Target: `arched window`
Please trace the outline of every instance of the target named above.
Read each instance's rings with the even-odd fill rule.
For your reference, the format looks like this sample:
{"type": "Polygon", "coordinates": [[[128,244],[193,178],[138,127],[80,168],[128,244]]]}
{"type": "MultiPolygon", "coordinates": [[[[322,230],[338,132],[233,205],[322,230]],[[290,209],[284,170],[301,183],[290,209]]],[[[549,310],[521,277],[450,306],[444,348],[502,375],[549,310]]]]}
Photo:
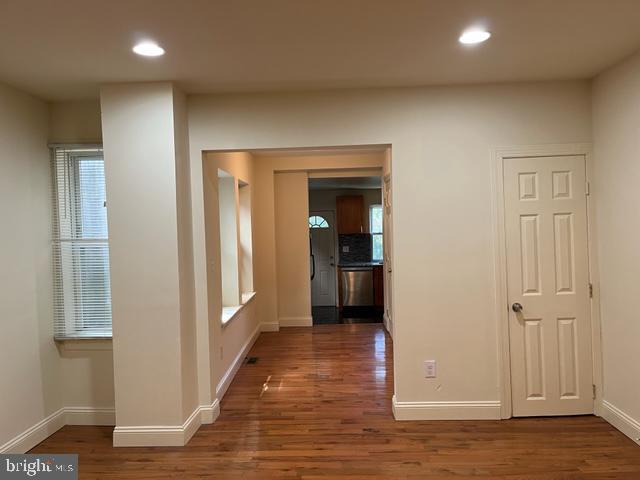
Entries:
{"type": "Polygon", "coordinates": [[[329,224],[325,218],[321,216],[314,215],[309,217],[309,228],[329,228],[329,224]]]}

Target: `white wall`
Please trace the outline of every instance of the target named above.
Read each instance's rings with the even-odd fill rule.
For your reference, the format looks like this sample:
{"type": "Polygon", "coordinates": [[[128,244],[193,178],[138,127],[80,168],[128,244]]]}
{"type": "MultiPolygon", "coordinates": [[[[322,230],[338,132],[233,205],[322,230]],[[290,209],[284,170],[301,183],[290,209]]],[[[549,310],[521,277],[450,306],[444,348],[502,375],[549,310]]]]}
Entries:
{"type": "Polygon", "coordinates": [[[312,326],[311,308],[309,232],[308,223],[308,176],[306,172],[286,172],[274,174],[276,257],[278,315],[278,322],[280,326],[312,326]]]}
{"type": "Polygon", "coordinates": [[[102,139],[100,105],[98,100],[54,102],[49,104],[49,142],[54,143],[101,143],[102,139]]]}
{"type": "Polygon", "coordinates": [[[188,120],[186,97],[179,89],[173,87],[173,131],[175,158],[175,167],[177,227],[180,314],[180,339],[183,419],[187,419],[198,405],[197,350],[195,314],[195,295],[194,278],[190,172],[189,153],[188,120]]]}
{"type": "MultiPolygon", "coordinates": [[[[499,146],[585,142],[590,140],[590,93],[587,81],[531,84],[250,95],[191,96],[189,102],[192,186],[202,182],[200,151],[205,150],[391,144],[393,149],[394,299],[394,356],[396,397],[401,402],[466,401],[491,401],[487,415],[499,416],[499,388],[492,207],[494,193],[491,188],[492,152],[499,146]],[[436,358],[440,376],[434,380],[423,379],[422,361],[436,358]]],[[[256,289],[263,297],[259,315],[272,316],[272,292],[259,291],[269,280],[270,267],[256,272],[256,289]]],[[[202,251],[198,246],[202,220],[194,191],[194,234],[196,266],[202,251]]],[[[261,222],[273,222],[267,215],[261,222]]]]}
{"type": "MultiPolygon", "coordinates": [[[[197,281],[196,286],[206,294],[204,304],[207,311],[206,316],[198,318],[198,342],[203,335],[207,337],[210,348],[199,350],[199,355],[206,355],[206,359],[200,358],[200,364],[210,378],[210,392],[201,392],[205,399],[200,402],[220,400],[228,387],[238,362],[244,358],[243,351],[252,344],[258,332],[259,324],[254,301],[250,302],[225,326],[221,325],[222,301],[222,278],[220,248],[220,225],[218,201],[218,169],[221,169],[253,188],[254,182],[253,160],[251,154],[244,152],[199,154],[199,161],[204,173],[201,183],[202,190],[194,188],[194,204],[201,208],[204,216],[202,220],[207,234],[199,240],[205,240],[205,260],[196,262],[196,267],[206,267],[205,278],[197,281]],[[195,193],[200,190],[200,197],[195,193]]],[[[252,213],[256,206],[252,199],[252,213]]],[[[252,215],[252,223],[256,216],[252,215]]]]}
{"type": "Polygon", "coordinates": [[[0,314],[2,335],[0,339],[0,375],[7,381],[0,397],[0,450],[7,448],[15,452],[25,451],[66,423],[111,423],[113,419],[114,391],[111,345],[109,341],[55,343],[53,339],[53,310],[52,301],[50,171],[49,142],[63,142],[100,141],[100,130],[93,128],[100,117],[94,103],[78,107],[74,102],[50,105],[6,86],[0,84],[0,216],[6,224],[12,226],[9,234],[2,236],[0,250],[0,314]]]}
{"type": "MultiPolygon", "coordinates": [[[[114,409],[113,363],[112,340],[97,340],[89,342],[83,341],[61,343],[58,348],[60,361],[61,375],[60,382],[63,393],[63,404],[68,407],[92,407],[114,409]]],[[[98,101],[71,101],[49,103],[49,122],[48,143],[87,143],[102,144],[100,105],[98,101]]],[[[114,419],[111,413],[109,418],[114,419]]]]}
{"type": "Polygon", "coordinates": [[[602,415],[637,441],[640,437],[640,322],[635,304],[640,292],[637,275],[640,270],[640,218],[637,213],[637,207],[640,203],[640,191],[637,186],[640,182],[640,55],[636,55],[596,78],[593,87],[593,130],[595,169],[592,195],[597,209],[597,234],[600,277],[600,285],[595,287],[600,299],[602,329],[604,390],[602,415]]]}
{"type": "Polygon", "coordinates": [[[49,154],[47,149],[48,113],[46,104],[0,83],[0,217],[4,226],[0,241],[0,374],[2,381],[0,397],[0,447],[63,406],[60,365],[53,337],[51,250],[50,237],[49,154]]]}
{"type": "Polygon", "coordinates": [[[181,439],[171,438],[171,432],[159,432],[157,437],[144,436],[148,426],[181,426],[197,406],[197,395],[195,337],[192,298],[191,250],[190,223],[181,217],[189,214],[189,177],[184,170],[187,153],[185,100],[169,83],[147,83],[132,85],[112,85],[101,88],[101,102],[109,228],[113,323],[114,370],[117,426],[114,435],[114,445],[180,444],[181,439]]]}

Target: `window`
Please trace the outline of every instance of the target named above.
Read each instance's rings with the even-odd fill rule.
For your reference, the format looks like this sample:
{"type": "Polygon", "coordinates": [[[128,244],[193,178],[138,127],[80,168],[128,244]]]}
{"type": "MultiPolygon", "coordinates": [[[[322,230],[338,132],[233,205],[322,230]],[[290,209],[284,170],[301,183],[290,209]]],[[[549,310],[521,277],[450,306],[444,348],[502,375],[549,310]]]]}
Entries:
{"type": "Polygon", "coordinates": [[[381,205],[371,205],[369,213],[370,229],[372,240],[372,261],[383,261],[383,211],[381,205]]]}
{"type": "Polygon", "coordinates": [[[233,176],[222,170],[218,170],[218,206],[219,210],[222,287],[222,301],[223,307],[236,306],[240,304],[239,279],[239,269],[238,230],[236,210],[236,181],[233,176]]]}
{"type": "Polygon", "coordinates": [[[239,195],[239,215],[238,213],[239,223],[240,257],[240,281],[241,301],[244,304],[254,291],[253,284],[253,267],[252,244],[251,206],[251,188],[249,184],[241,180],[238,180],[239,195]]]}
{"type": "Polygon", "coordinates": [[[57,147],[52,150],[52,174],[53,226],[52,239],[54,266],[54,337],[58,339],[77,338],[111,337],[112,325],[107,218],[103,153],[101,147],[57,147]]]}
{"type": "Polygon", "coordinates": [[[327,221],[324,217],[320,216],[317,216],[313,215],[315,216],[310,216],[308,221],[309,225],[309,228],[329,228],[329,225],[327,221]]]}
{"type": "Polygon", "coordinates": [[[222,291],[222,323],[226,324],[239,312],[242,306],[250,301],[254,297],[253,286],[252,230],[251,225],[251,190],[249,184],[235,177],[224,170],[218,169],[218,198],[222,291]]]}

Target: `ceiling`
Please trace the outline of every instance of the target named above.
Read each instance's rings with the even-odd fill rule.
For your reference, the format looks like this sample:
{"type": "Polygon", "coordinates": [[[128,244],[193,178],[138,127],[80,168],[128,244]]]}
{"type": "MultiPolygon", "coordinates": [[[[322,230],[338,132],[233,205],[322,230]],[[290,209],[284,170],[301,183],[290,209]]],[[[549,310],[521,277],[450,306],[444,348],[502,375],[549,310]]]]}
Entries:
{"type": "Polygon", "coordinates": [[[381,176],[368,176],[366,177],[343,177],[321,178],[309,178],[308,181],[310,190],[327,190],[350,189],[381,189],[381,176]]]}
{"type": "Polygon", "coordinates": [[[105,82],[174,80],[189,93],[290,90],[359,87],[427,85],[589,78],[640,48],[640,0],[0,0],[0,80],[49,100],[59,100],[97,97],[98,85],[105,82]],[[478,25],[488,28],[494,35],[487,43],[468,48],[458,43],[457,38],[465,28],[478,25]],[[130,49],[140,39],[154,39],[166,49],[166,56],[152,59],[137,57],[130,49]]]}

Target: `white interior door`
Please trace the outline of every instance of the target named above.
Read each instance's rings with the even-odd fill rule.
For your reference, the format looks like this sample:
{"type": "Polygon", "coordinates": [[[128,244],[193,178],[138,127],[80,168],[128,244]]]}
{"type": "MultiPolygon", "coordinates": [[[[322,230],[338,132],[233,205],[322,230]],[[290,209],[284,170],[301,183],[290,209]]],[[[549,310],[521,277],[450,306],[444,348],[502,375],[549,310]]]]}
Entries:
{"type": "Polygon", "coordinates": [[[508,292],[510,309],[509,322],[513,416],[560,415],[586,414],[593,412],[591,327],[590,323],[585,156],[562,156],[504,159],[504,189],[508,292]]]}
{"type": "Polygon", "coordinates": [[[310,217],[316,217],[325,220],[325,222],[318,220],[317,227],[309,229],[311,237],[311,241],[313,256],[313,260],[315,263],[315,274],[311,282],[312,302],[312,306],[336,306],[336,276],[335,265],[334,212],[330,211],[318,211],[309,213],[310,217]]]}
{"type": "Polygon", "coordinates": [[[391,221],[392,203],[391,178],[388,174],[383,180],[383,250],[384,272],[384,311],[386,326],[389,332],[393,337],[392,300],[392,291],[393,287],[392,276],[392,237],[392,223],[391,221]]]}

